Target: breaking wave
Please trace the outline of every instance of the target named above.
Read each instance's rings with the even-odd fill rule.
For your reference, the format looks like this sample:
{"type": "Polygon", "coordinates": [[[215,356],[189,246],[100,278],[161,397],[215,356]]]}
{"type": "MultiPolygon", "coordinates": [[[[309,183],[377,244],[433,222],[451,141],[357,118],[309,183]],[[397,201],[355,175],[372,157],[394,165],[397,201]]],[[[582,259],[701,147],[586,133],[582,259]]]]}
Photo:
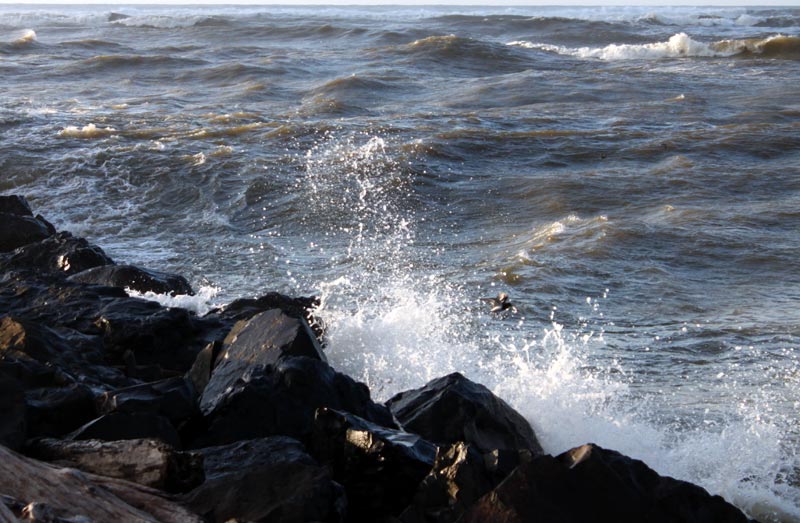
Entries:
{"type": "Polygon", "coordinates": [[[603,47],[590,47],[572,48],[542,43],[534,43],[526,41],[512,41],[507,45],[572,56],[584,59],[596,59],[609,61],[624,60],[650,60],[670,58],[705,57],[727,57],[740,56],[787,59],[800,59],[800,37],[777,35],[761,39],[724,40],[711,43],[698,42],[685,33],[674,34],[668,41],[640,45],[622,44],[613,44],[603,47]]]}

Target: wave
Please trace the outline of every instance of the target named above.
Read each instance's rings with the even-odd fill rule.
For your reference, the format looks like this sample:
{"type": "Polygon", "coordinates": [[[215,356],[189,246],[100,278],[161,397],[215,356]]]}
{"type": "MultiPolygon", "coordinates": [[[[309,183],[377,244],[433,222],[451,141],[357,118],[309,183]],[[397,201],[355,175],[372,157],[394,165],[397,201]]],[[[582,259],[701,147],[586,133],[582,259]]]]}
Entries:
{"type": "Polygon", "coordinates": [[[529,68],[532,64],[526,55],[510,51],[508,46],[486,41],[462,37],[452,34],[444,36],[438,35],[416,40],[394,50],[413,59],[413,65],[428,63],[433,63],[453,69],[475,70],[479,72],[490,71],[494,74],[520,71],[529,68]]]}
{"type": "Polygon", "coordinates": [[[93,69],[99,70],[122,69],[134,67],[173,67],[177,68],[181,67],[198,66],[205,65],[204,61],[196,59],[192,59],[182,58],[164,55],[156,55],[152,56],[144,55],[119,54],[117,55],[98,55],[80,62],[81,69],[87,67],[93,69]]]}
{"type": "Polygon", "coordinates": [[[609,61],[624,60],[646,60],[672,58],[703,57],[724,57],[741,56],[790,59],[800,59],[800,37],[777,35],[760,39],[725,40],[711,43],[698,42],[684,33],[674,34],[668,41],[637,45],[627,44],[613,44],[603,47],[594,48],[590,47],[572,48],[550,44],[521,41],[510,42],[508,45],[588,59],[597,59],[609,61]]]}
{"type": "Polygon", "coordinates": [[[201,26],[225,25],[225,21],[220,17],[201,15],[179,16],[157,15],[129,16],[116,13],[111,13],[108,19],[109,23],[128,27],[134,27],[160,29],[174,29],[187,28],[201,26]]]}
{"type": "Polygon", "coordinates": [[[69,126],[65,128],[58,133],[58,136],[68,138],[73,138],[90,139],[107,137],[118,133],[117,129],[110,127],[103,128],[97,127],[93,122],[81,128],[74,126],[69,126]]]}

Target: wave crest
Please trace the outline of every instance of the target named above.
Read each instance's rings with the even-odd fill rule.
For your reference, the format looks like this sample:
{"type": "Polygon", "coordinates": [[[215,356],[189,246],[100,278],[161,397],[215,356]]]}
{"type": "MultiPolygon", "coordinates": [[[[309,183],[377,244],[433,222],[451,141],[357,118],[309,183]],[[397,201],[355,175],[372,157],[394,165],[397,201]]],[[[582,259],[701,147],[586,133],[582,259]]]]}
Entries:
{"type": "Polygon", "coordinates": [[[749,56],[756,57],[794,59],[800,58],[800,37],[777,35],[762,39],[727,40],[711,43],[705,43],[694,40],[684,32],[673,35],[668,41],[637,45],[629,44],[612,44],[599,48],[585,47],[575,48],[523,41],[511,41],[508,45],[588,59],[596,59],[609,61],[626,60],[651,60],[668,58],[749,56]]]}

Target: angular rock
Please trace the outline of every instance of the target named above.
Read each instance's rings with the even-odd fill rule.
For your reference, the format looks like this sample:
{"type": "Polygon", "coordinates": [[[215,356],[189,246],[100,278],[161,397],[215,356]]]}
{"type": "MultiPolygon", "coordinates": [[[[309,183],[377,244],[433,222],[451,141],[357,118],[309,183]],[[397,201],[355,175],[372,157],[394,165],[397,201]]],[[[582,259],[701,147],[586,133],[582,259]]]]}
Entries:
{"type": "Polygon", "coordinates": [[[20,448],[25,441],[27,432],[26,413],[26,407],[23,388],[21,382],[0,371],[0,444],[16,450],[20,448]]]}
{"type": "Polygon", "coordinates": [[[312,453],[333,470],[335,480],[344,486],[349,503],[348,518],[354,521],[377,521],[384,517],[397,515],[409,504],[420,482],[431,471],[436,455],[436,446],[416,435],[379,426],[350,414],[324,408],[317,410],[311,445],[312,453]]]}
{"type": "Polygon", "coordinates": [[[29,244],[41,241],[53,234],[47,223],[39,220],[31,216],[27,216],[0,212],[0,252],[9,252],[29,244]]]}
{"type": "Polygon", "coordinates": [[[70,383],[61,387],[51,387],[32,389],[26,391],[28,429],[29,437],[60,436],[76,429],[97,416],[94,394],[88,386],[76,383],[70,383]]]}
{"type": "Polygon", "coordinates": [[[304,356],[325,362],[326,359],[315,337],[304,319],[290,317],[277,308],[256,315],[249,320],[238,322],[231,331],[225,341],[225,345],[202,396],[200,407],[205,413],[213,410],[216,404],[224,395],[244,374],[248,369],[276,364],[282,359],[294,356],[304,356]]]}
{"type": "Polygon", "coordinates": [[[174,426],[165,417],[153,414],[139,413],[131,414],[127,413],[118,412],[102,416],[90,422],[68,435],[69,440],[86,440],[95,439],[107,441],[142,439],[156,439],[168,444],[177,449],[181,448],[180,438],[174,426]]]}
{"type": "Polygon", "coordinates": [[[334,483],[327,469],[314,461],[298,441],[284,437],[270,437],[261,439],[238,442],[230,445],[205,448],[200,450],[204,458],[206,482],[182,498],[186,505],[212,522],[223,522],[231,520],[259,522],[284,522],[301,523],[305,522],[336,523],[343,521],[346,503],[341,487],[334,483]]]}
{"type": "Polygon", "coordinates": [[[98,399],[99,409],[102,414],[109,414],[114,412],[131,414],[140,413],[147,413],[160,415],[166,417],[176,427],[200,414],[197,404],[197,393],[190,381],[181,376],[160,381],[133,386],[104,393],[98,399]]]}
{"type": "Polygon", "coordinates": [[[29,204],[23,196],[17,195],[9,195],[5,196],[0,196],[0,213],[3,213],[21,216],[33,216],[33,213],[29,204]]]}
{"type": "MultiPolygon", "coordinates": [[[[311,434],[316,408],[326,407],[351,413],[383,426],[393,426],[391,415],[386,408],[371,401],[368,388],[363,384],[335,371],[324,362],[306,357],[292,357],[263,368],[259,366],[252,367],[235,383],[211,402],[213,409],[205,413],[209,428],[189,444],[192,448],[230,443],[239,440],[275,435],[284,435],[304,440],[311,434]]],[[[204,396],[210,393],[207,387],[204,396]]]]}
{"type": "Polygon", "coordinates": [[[47,234],[44,239],[35,243],[29,243],[17,249],[0,267],[6,270],[13,269],[18,269],[38,272],[59,274],[65,276],[81,272],[94,267],[113,264],[113,260],[105,254],[101,248],[90,244],[84,239],[73,237],[69,232],[61,232],[54,235],[47,234]]]}
{"type": "MultiPolygon", "coordinates": [[[[18,455],[4,447],[0,446],[0,490],[7,498],[13,498],[14,504],[29,508],[28,512],[42,507],[30,507],[32,503],[36,505],[45,504],[51,518],[62,518],[73,523],[80,521],[104,521],[120,523],[201,523],[201,519],[180,505],[168,499],[159,491],[125,481],[81,472],[74,469],[57,467],[18,455]]],[[[24,517],[24,507],[14,517],[24,517]]],[[[58,519],[51,520],[60,523],[58,519]]]]}
{"type": "Polygon", "coordinates": [[[27,446],[26,453],[32,457],[61,466],[74,468],[108,477],[121,479],[170,492],[186,492],[200,485],[204,479],[202,455],[195,453],[181,452],[161,441],[144,439],[113,441],[90,440],[80,441],[68,441],[46,438],[33,441],[27,446]]]}
{"type": "MultiPolygon", "coordinates": [[[[433,468],[420,484],[409,507],[398,518],[404,523],[425,523],[433,521],[440,523],[450,523],[455,521],[475,502],[482,496],[498,485],[510,473],[505,466],[501,466],[496,453],[482,454],[463,442],[459,442],[447,447],[439,448],[433,468]]],[[[515,459],[510,455],[504,457],[503,461],[515,460],[517,464],[532,459],[530,451],[524,450],[519,452],[505,451],[514,454],[515,459]]]]}
{"type": "Polygon", "coordinates": [[[198,394],[202,394],[209,383],[214,365],[223,348],[223,344],[220,340],[210,343],[200,351],[186,376],[192,383],[198,394]]]}
{"type": "Polygon", "coordinates": [[[612,451],[590,444],[570,450],[556,457],[541,456],[521,465],[495,489],[484,496],[464,514],[461,523],[495,522],[504,523],[521,523],[531,521],[556,521],[564,523],[582,523],[588,521],[613,521],[617,523],[664,522],[716,522],[745,523],[749,521],[743,513],[719,496],[712,496],[702,488],[686,482],[659,475],[642,462],[612,451]]]}
{"type": "Polygon", "coordinates": [[[528,421],[487,388],[468,379],[457,372],[431,381],[422,388],[400,393],[388,400],[387,405],[405,430],[418,434],[437,444],[447,445],[460,441],[467,442],[477,450],[484,452],[496,449],[505,450],[529,449],[535,456],[544,453],[528,421]]]}
{"type": "Polygon", "coordinates": [[[158,294],[183,295],[193,295],[194,293],[189,283],[183,276],[144,269],[130,265],[105,265],[86,270],[72,275],[68,280],[81,283],[123,288],[129,288],[142,293],[151,292],[158,294]]]}

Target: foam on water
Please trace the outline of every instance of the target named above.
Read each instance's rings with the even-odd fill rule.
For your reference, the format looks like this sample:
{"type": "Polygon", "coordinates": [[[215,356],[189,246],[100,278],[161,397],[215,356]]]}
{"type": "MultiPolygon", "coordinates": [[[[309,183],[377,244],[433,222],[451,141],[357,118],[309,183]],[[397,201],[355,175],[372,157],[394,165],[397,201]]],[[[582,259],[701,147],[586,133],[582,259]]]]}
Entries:
{"type": "Polygon", "coordinates": [[[669,58],[705,57],[729,57],[747,53],[757,55],[774,56],[781,53],[789,57],[795,54],[800,46],[796,38],[777,35],[762,39],[727,40],[710,43],[698,42],[685,33],[677,33],[667,41],[647,44],[611,44],[601,48],[586,47],[576,48],[524,41],[512,41],[508,45],[544,51],[586,59],[596,59],[608,61],[629,60],[653,60],[669,58]],[[773,51],[776,46],[781,48],[773,51]]]}
{"type": "MultiPolygon", "coordinates": [[[[520,317],[496,317],[484,312],[474,293],[452,278],[441,275],[433,257],[418,248],[417,217],[406,201],[409,190],[385,183],[402,171],[385,140],[378,138],[362,141],[350,139],[326,141],[308,154],[306,180],[316,194],[313,204],[319,214],[338,214],[338,221],[328,223],[330,230],[350,237],[345,277],[340,273],[316,284],[323,300],[316,313],[327,327],[327,355],[334,366],[368,384],[376,398],[382,401],[401,391],[420,386],[436,377],[458,371],[491,388],[529,419],[546,451],[554,454],[590,441],[644,460],[660,473],[694,482],[734,503],[762,521],[793,521],[800,517],[800,496],[794,479],[800,459],[787,437],[796,422],[769,415],[775,398],[769,394],[754,398],[734,383],[720,391],[721,404],[700,419],[680,419],[681,402],[679,395],[642,393],[636,369],[617,360],[604,340],[601,303],[589,298],[586,315],[595,319],[570,330],[559,324],[556,310],[546,325],[520,317]]],[[[571,216],[549,228],[557,235],[582,220],[571,216]]]]}
{"type": "Polygon", "coordinates": [[[93,123],[91,123],[82,127],[72,126],[68,126],[60,131],[58,135],[62,137],[71,138],[78,138],[87,139],[107,137],[117,133],[117,129],[111,127],[101,128],[103,127],[98,127],[93,123]]]}
{"type": "Polygon", "coordinates": [[[220,291],[219,287],[208,285],[203,285],[198,289],[194,295],[180,295],[160,294],[149,291],[144,293],[128,288],[124,289],[129,296],[156,302],[166,307],[178,307],[192,311],[201,316],[216,308],[220,307],[222,304],[215,302],[220,291]]]}

